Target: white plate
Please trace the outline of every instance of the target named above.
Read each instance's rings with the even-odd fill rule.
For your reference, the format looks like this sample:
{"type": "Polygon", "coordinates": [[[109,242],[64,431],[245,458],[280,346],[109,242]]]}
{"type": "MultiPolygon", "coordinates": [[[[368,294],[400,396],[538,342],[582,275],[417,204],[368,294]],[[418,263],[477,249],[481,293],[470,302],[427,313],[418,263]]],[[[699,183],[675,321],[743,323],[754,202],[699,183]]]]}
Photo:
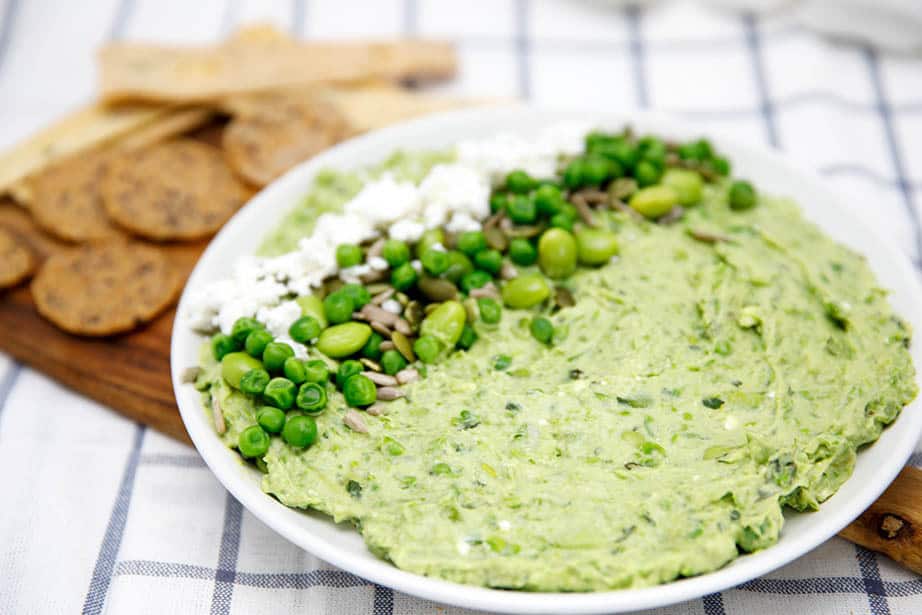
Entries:
{"type": "MultiPolygon", "coordinates": [[[[592,121],[602,128],[619,129],[628,121],[641,131],[688,139],[700,136],[700,129],[653,115],[635,114],[628,117],[609,113],[570,113],[522,106],[442,114],[392,127],[345,142],[295,168],[254,197],[216,236],[194,269],[180,302],[172,338],[172,378],[181,415],[195,446],[221,483],[253,514],[284,537],[337,567],[394,589],[432,600],[470,608],[519,613],[610,613],[660,606],[692,599],[739,584],[769,572],[793,560],[830,538],[869,506],[902,468],[922,433],[922,401],[912,403],[874,445],[860,453],[853,475],[817,513],[789,513],[779,543],[763,551],[743,556],[718,571],[651,588],[580,594],[531,593],[464,586],[405,572],[370,554],[359,534],[346,524],[338,526],[325,517],[288,508],[259,489],[259,472],[242,464],[238,455],[221,444],[201,407],[199,393],[179,379],[183,369],[196,364],[202,338],[190,330],[185,315],[191,289],[227,275],[236,257],[254,252],[262,239],[308,190],[317,171],[324,168],[353,168],[380,161],[397,149],[415,150],[445,147],[465,138],[485,137],[500,132],[534,134],[547,125],[566,120],[592,121]]],[[[752,179],[761,191],[795,197],[807,214],[829,234],[865,255],[883,286],[892,290],[891,301],[896,312],[911,323],[918,335],[922,330],[922,294],[908,260],[886,241],[873,234],[856,213],[823,185],[819,178],[776,153],[710,135],[717,148],[732,160],[736,175],[752,179]]],[[[922,346],[916,341],[911,350],[915,365],[922,366],[922,346]]]]}

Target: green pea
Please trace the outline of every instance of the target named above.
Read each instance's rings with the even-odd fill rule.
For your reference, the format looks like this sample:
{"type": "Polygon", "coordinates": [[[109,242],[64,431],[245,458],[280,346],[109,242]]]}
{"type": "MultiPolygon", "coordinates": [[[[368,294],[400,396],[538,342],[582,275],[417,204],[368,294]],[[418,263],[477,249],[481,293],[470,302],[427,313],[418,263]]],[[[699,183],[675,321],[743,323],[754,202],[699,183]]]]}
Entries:
{"type": "Polygon", "coordinates": [[[560,207],[564,201],[561,191],[557,186],[546,184],[539,187],[534,194],[534,202],[537,210],[541,215],[551,216],[559,212],[560,207]]]}
{"type": "Polygon", "coordinates": [[[270,379],[268,372],[261,367],[248,370],[240,379],[239,389],[243,392],[252,395],[259,395],[264,391],[270,379]]]}
{"type": "Polygon", "coordinates": [[[295,401],[295,405],[300,409],[311,414],[318,414],[323,411],[328,401],[326,390],[323,386],[317,383],[307,382],[309,383],[302,384],[298,391],[295,401]]]}
{"type": "Polygon", "coordinates": [[[634,171],[634,175],[637,182],[638,186],[643,187],[651,186],[658,183],[662,174],[660,168],[650,161],[645,159],[640,161],[636,166],[634,171]]]}
{"type": "Polygon", "coordinates": [[[267,331],[263,329],[256,329],[247,336],[244,346],[247,353],[255,357],[261,357],[266,346],[274,340],[273,336],[267,331]]]}
{"type": "Polygon", "coordinates": [[[295,341],[299,343],[305,344],[318,337],[322,329],[320,322],[312,316],[302,316],[293,323],[289,328],[289,336],[295,341]]]}
{"type": "Polygon", "coordinates": [[[566,213],[559,213],[552,216],[550,220],[550,226],[553,228],[557,228],[569,231],[573,230],[574,222],[574,218],[566,213]]]}
{"type": "Polygon", "coordinates": [[[466,255],[472,257],[477,253],[487,248],[486,237],[482,231],[467,231],[459,234],[457,241],[457,248],[466,255]]]}
{"type": "Polygon", "coordinates": [[[247,428],[240,433],[238,440],[238,449],[241,455],[247,458],[254,458],[264,456],[269,449],[270,439],[267,433],[259,425],[254,425],[247,428]]]}
{"type": "Polygon", "coordinates": [[[228,354],[234,352],[239,348],[231,336],[219,333],[212,337],[211,344],[212,352],[215,360],[220,361],[228,354]]]}
{"type": "Polygon", "coordinates": [[[371,301],[371,296],[368,290],[360,284],[354,283],[345,284],[339,291],[338,291],[350,297],[353,303],[353,309],[356,310],[360,309],[371,301]]]}
{"type": "Polygon", "coordinates": [[[325,362],[318,359],[308,361],[304,364],[305,372],[305,382],[309,382],[321,384],[325,384],[328,380],[329,376],[329,370],[325,362]]]}
{"type": "Polygon", "coordinates": [[[512,361],[512,357],[502,354],[504,355],[498,355],[493,358],[493,366],[495,370],[501,371],[505,370],[511,365],[512,361]]]}
{"type": "Polygon", "coordinates": [[[502,290],[503,301],[509,307],[515,309],[526,309],[539,304],[549,297],[551,290],[549,285],[543,276],[537,273],[521,275],[507,282],[502,290]]]}
{"type": "Polygon", "coordinates": [[[507,190],[514,193],[521,194],[526,194],[533,188],[536,182],[529,174],[522,170],[516,170],[511,172],[507,175],[505,185],[507,190]]]}
{"type": "Polygon", "coordinates": [[[474,289],[483,287],[492,280],[492,276],[487,272],[479,270],[475,270],[463,276],[461,280],[461,287],[464,292],[467,293],[474,289]]]}
{"type": "Polygon", "coordinates": [[[296,415],[288,418],[285,423],[281,433],[284,441],[290,445],[299,448],[306,448],[312,445],[317,439],[317,428],[315,420],[311,416],[296,415]]]}
{"type": "Polygon", "coordinates": [[[433,228],[425,231],[416,244],[416,254],[419,259],[422,255],[432,247],[438,244],[445,246],[446,244],[444,233],[441,228],[433,228]]]}
{"type": "Polygon", "coordinates": [[[396,268],[410,261],[410,248],[406,242],[399,240],[391,239],[385,242],[382,251],[382,256],[391,268],[396,268]]]}
{"type": "Polygon", "coordinates": [[[528,266],[534,264],[537,259],[537,251],[530,241],[524,238],[513,238],[509,245],[508,252],[510,259],[516,264],[523,266],[528,266]]]}
{"type": "Polygon", "coordinates": [[[456,347],[464,350],[470,349],[477,340],[477,335],[473,328],[468,324],[466,323],[464,327],[457,343],[456,342],[456,347]]]}
{"type": "Polygon", "coordinates": [[[545,344],[549,344],[553,338],[554,328],[550,320],[544,317],[537,317],[532,319],[530,326],[530,332],[535,339],[541,343],[545,344]]]}
{"type": "Polygon", "coordinates": [[[714,157],[709,162],[710,166],[715,172],[724,177],[729,176],[731,171],[731,164],[725,157],[714,157]]]}
{"type": "Polygon", "coordinates": [[[674,189],[668,186],[659,185],[644,188],[633,194],[629,202],[630,206],[643,215],[648,218],[657,218],[667,213],[678,204],[678,194],[674,189]]]}
{"type": "Polygon", "coordinates": [[[638,160],[640,154],[639,149],[635,147],[625,140],[617,140],[594,148],[591,152],[598,155],[603,156],[618,163],[620,167],[629,169],[634,167],[638,160]]]}
{"type": "Polygon", "coordinates": [[[733,182],[730,188],[729,195],[729,204],[731,209],[739,211],[753,208],[757,202],[757,195],[755,190],[751,183],[747,181],[738,180],[733,182]]]}
{"type": "Polygon", "coordinates": [[[525,195],[519,195],[510,201],[507,207],[507,214],[514,224],[531,224],[537,219],[537,208],[533,199],[525,195]]]}
{"type": "Polygon", "coordinates": [[[466,310],[459,301],[444,301],[423,320],[420,329],[421,334],[433,336],[445,346],[449,348],[453,347],[459,339],[467,318],[466,310]]]}
{"type": "Polygon", "coordinates": [[[233,387],[239,389],[241,378],[250,370],[263,368],[262,362],[252,357],[244,352],[233,352],[225,355],[221,361],[222,378],[233,387]]]}
{"type": "Polygon", "coordinates": [[[689,206],[699,203],[702,197],[703,183],[701,175],[695,171],[677,168],[673,168],[666,171],[661,178],[661,183],[674,189],[678,195],[678,204],[684,206],[689,206]]]}
{"type": "Polygon", "coordinates": [[[416,283],[418,276],[417,272],[409,262],[401,265],[392,271],[391,278],[391,283],[394,288],[399,291],[405,291],[409,289],[416,283]]]}
{"type": "Polygon", "coordinates": [[[446,271],[450,265],[450,258],[447,252],[440,250],[430,249],[421,255],[420,259],[424,269],[431,274],[435,276],[440,275],[446,271]]]}
{"type": "Polygon", "coordinates": [[[575,233],[578,249],[578,256],[580,264],[591,266],[604,265],[617,253],[619,248],[616,236],[613,232],[607,230],[592,228],[584,228],[575,233]]]}
{"type": "Polygon", "coordinates": [[[506,209],[507,206],[510,199],[510,195],[503,192],[496,192],[491,195],[490,200],[490,205],[491,213],[495,214],[506,209]]]}
{"type": "Polygon", "coordinates": [[[492,249],[479,251],[474,257],[474,264],[480,269],[495,275],[499,273],[502,267],[502,255],[498,250],[492,249]]]}
{"type": "Polygon", "coordinates": [[[339,244],[336,249],[336,260],[339,267],[344,269],[361,264],[363,260],[363,254],[362,250],[358,245],[352,244],[339,244]]]}
{"type": "Polygon", "coordinates": [[[401,353],[396,350],[392,349],[384,352],[382,355],[380,362],[382,368],[386,374],[393,375],[404,369],[407,365],[406,360],[401,353]]]}
{"type": "Polygon", "coordinates": [[[609,144],[614,142],[619,138],[614,135],[598,131],[594,131],[585,136],[584,142],[586,151],[590,151],[600,146],[609,144]]]}
{"type": "Polygon", "coordinates": [[[677,151],[680,158],[684,160],[704,160],[707,156],[699,147],[697,141],[680,144],[677,151]]]}
{"type": "Polygon", "coordinates": [[[324,312],[323,303],[321,298],[315,295],[307,295],[296,298],[296,301],[302,309],[302,315],[313,317],[320,324],[321,328],[325,328],[329,325],[324,312]]]}
{"type": "Polygon", "coordinates": [[[459,251],[451,251],[448,253],[450,263],[448,268],[443,274],[445,278],[456,284],[460,282],[463,277],[474,270],[473,264],[465,254],[459,251]]]}
{"type": "Polygon", "coordinates": [[[279,433],[282,429],[284,425],[286,416],[284,411],[279,408],[271,406],[263,406],[257,411],[256,418],[259,425],[268,433],[279,433]]]}
{"type": "Polygon", "coordinates": [[[317,350],[332,358],[342,358],[358,352],[368,340],[372,332],[371,327],[365,323],[349,322],[327,328],[321,334],[316,345],[317,350]]]}
{"type": "Polygon", "coordinates": [[[341,390],[346,381],[352,376],[360,373],[365,370],[362,363],[356,360],[346,360],[341,363],[337,371],[336,378],[337,384],[341,390]]]}
{"type": "Polygon", "coordinates": [[[276,377],[269,381],[262,393],[263,397],[274,406],[284,410],[289,409],[294,404],[297,388],[294,382],[284,377],[276,377]]]}
{"type": "Polygon", "coordinates": [[[334,324],[340,324],[350,321],[355,307],[352,298],[347,294],[340,291],[335,291],[323,299],[324,312],[329,323],[334,324]]]}
{"type": "Polygon", "coordinates": [[[367,377],[361,374],[355,374],[348,378],[343,385],[343,394],[347,404],[354,407],[362,407],[370,405],[376,401],[377,395],[377,389],[374,383],[367,377]]]}
{"type": "Polygon", "coordinates": [[[563,183],[565,187],[571,190],[577,189],[581,187],[585,184],[584,176],[585,170],[585,161],[581,158],[576,158],[568,164],[564,171],[563,178],[563,183]]]}
{"type": "Polygon", "coordinates": [[[266,347],[263,353],[262,360],[267,370],[271,372],[280,372],[283,370],[285,361],[289,358],[295,355],[294,351],[288,344],[281,342],[271,342],[266,347]]]}
{"type": "Polygon", "coordinates": [[[379,359],[382,353],[380,346],[383,341],[383,337],[377,332],[372,332],[372,333],[368,340],[361,350],[362,356],[374,360],[379,359]]]}
{"type": "Polygon", "coordinates": [[[600,186],[612,178],[621,174],[621,169],[619,164],[602,156],[590,155],[585,160],[582,176],[582,183],[585,185],[600,186]]]}
{"type": "Polygon", "coordinates": [[[424,363],[434,363],[440,354],[441,347],[440,343],[435,337],[424,335],[416,340],[413,345],[414,354],[424,363]]]}
{"type": "Polygon", "coordinates": [[[253,318],[247,317],[241,317],[233,324],[230,336],[238,347],[243,347],[246,339],[251,332],[255,330],[264,328],[262,324],[253,318]]]}
{"type": "Polygon", "coordinates": [[[283,365],[283,375],[297,385],[307,381],[307,370],[305,361],[296,357],[289,357],[283,365]]]}
{"type": "Polygon", "coordinates": [[[491,298],[486,297],[477,299],[478,309],[480,316],[484,323],[491,324],[496,324],[501,320],[502,310],[500,303],[491,298]]]}
{"type": "Polygon", "coordinates": [[[576,270],[578,254],[576,241],[572,234],[564,229],[552,228],[544,232],[538,242],[538,263],[544,273],[550,277],[557,279],[564,278],[570,275],[576,270]]]}

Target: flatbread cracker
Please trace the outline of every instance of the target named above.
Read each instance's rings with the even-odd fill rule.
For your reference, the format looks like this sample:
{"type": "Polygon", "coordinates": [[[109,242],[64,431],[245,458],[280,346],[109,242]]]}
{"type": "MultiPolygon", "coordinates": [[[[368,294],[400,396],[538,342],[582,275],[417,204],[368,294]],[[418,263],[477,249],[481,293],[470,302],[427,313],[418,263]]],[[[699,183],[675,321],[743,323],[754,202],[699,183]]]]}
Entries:
{"type": "Polygon", "coordinates": [[[0,289],[11,288],[29,277],[35,267],[35,260],[33,255],[23,242],[6,229],[0,227],[0,289]]]}
{"type": "Polygon", "coordinates": [[[449,43],[417,40],[400,40],[392,42],[306,43],[270,37],[254,36],[248,39],[228,41],[218,46],[178,48],[144,44],[114,43],[104,47],[99,56],[101,97],[107,102],[144,101],[181,103],[213,102],[230,95],[322,83],[351,82],[378,78],[396,81],[407,79],[426,80],[452,77],[456,70],[456,59],[453,47],[449,43]]]}
{"type": "Polygon", "coordinates": [[[249,194],[224,161],[221,151],[214,147],[188,139],[178,139],[121,155],[113,161],[108,175],[102,185],[103,200],[107,213],[116,224],[134,234],[159,241],[196,239],[210,235],[217,231],[244,202],[249,194]]]}
{"type": "Polygon", "coordinates": [[[278,93],[263,95],[259,101],[251,101],[246,111],[232,120],[224,131],[222,143],[227,161],[242,178],[255,186],[264,186],[300,162],[344,139],[351,130],[335,108],[319,99],[278,93]]]}
{"type": "Polygon", "coordinates": [[[88,244],[78,249],[54,255],[47,260],[33,281],[31,287],[33,298],[39,313],[61,329],[78,335],[103,336],[128,331],[152,319],[172,304],[179,290],[181,277],[162,250],[136,242],[115,241],[101,244],[88,244]]]}
{"type": "Polygon", "coordinates": [[[77,156],[51,166],[40,173],[32,182],[33,198],[29,208],[39,226],[56,237],[67,241],[78,242],[111,239],[121,233],[110,220],[103,205],[100,186],[108,171],[112,154],[99,151],[77,156]]]}

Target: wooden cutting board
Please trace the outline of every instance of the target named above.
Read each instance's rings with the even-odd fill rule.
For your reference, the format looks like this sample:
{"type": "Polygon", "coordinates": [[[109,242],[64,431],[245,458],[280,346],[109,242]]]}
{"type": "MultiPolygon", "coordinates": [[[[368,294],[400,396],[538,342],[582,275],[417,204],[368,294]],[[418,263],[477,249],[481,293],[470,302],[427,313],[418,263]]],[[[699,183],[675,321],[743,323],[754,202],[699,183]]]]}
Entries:
{"type": "MultiPolygon", "coordinates": [[[[0,351],[128,417],[147,425],[180,441],[190,442],[176,407],[170,375],[170,340],[175,310],[170,310],[142,328],[127,334],[98,339],[77,337],[62,332],[39,316],[35,309],[28,285],[0,292],[0,351]]],[[[884,553],[922,575],[922,470],[907,466],[874,505],[839,535],[869,549],[884,553]]],[[[42,257],[69,246],[50,238],[37,228],[28,213],[10,200],[0,200],[0,226],[11,228],[28,240],[36,254],[42,257]]],[[[171,258],[187,277],[208,242],[202,241],[165,246],[171,258]]],[[[205,140],[215,139],[212,132],[205,140]]]]}

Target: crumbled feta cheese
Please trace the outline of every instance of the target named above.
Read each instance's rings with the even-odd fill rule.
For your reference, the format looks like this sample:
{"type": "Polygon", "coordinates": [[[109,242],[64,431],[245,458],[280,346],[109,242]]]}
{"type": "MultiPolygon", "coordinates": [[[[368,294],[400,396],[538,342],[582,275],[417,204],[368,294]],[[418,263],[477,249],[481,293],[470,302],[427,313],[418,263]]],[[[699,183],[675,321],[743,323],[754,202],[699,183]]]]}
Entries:
{"type": "Polygon", "coordinates": [[[285,301],[274,307],[263,307],[258,310],[256,314],[256,319],[265,325],[267,330],[276,338],[283,335],[287,335],[289,328],[294,321],[301,317],[302,313],[300,305],[293,300],[285,301]]]}
{"type": "Polygon", "coordinates": [[[277,337],[275,341],[287,344],[294,349],[295,357],[301,359],[308,359],[308,354],[306,346],[295,341],[286,335],[282,335],[277,337]]]}
{"type": "Polygon", "coordinates": [[[349,268],[341,269],[339,273],[339,278],[346,283],[361,283],[361,276],[368,274],[372,270],[369,264],[360,264],[349,268]]]}
{"type": "Polygon", "coordinates": [[[401,314],[403,310],[402,304],[398,301],[394,299],[388,299],[381,304],[382,309],[383,309],[394,314],[401,314]]]}
{"type": "Polygon", "coordinates": [[[428,229],[443,225],[451,213],[462,212],[475,217],[486,217],[489,213],[489,199],[490,187],[485,177],[477,170],[461,164],[442,164],[434,166],[419,187],[419,192],[425,205],[424,220],[428,229]]]}
{"type": "Polygon", "coordinates": [[[455,212],[446,226],[446,230],[450,232],[457,233],[468,231],[473,231],[480,230],[482,226],[480,222],[472,217],[468,214],[463,212],[455,212]]]}
{"type": "Polygon", "coordinates": [[[420,238],[425,230],[425,225],[419,221],[411,220],[398,220],[389,228],[389,238],[409,242],[415,242],[420,238]]]}
{"type": "Polygon", "coordinates": [[[344,205],[344,212],[363,218],[375,226],[384,226],[420,210],[420,195],[414,183],[397,181],[391,173],[385,173],[379,179],[368,184],[350,201],[344,205]]]}

